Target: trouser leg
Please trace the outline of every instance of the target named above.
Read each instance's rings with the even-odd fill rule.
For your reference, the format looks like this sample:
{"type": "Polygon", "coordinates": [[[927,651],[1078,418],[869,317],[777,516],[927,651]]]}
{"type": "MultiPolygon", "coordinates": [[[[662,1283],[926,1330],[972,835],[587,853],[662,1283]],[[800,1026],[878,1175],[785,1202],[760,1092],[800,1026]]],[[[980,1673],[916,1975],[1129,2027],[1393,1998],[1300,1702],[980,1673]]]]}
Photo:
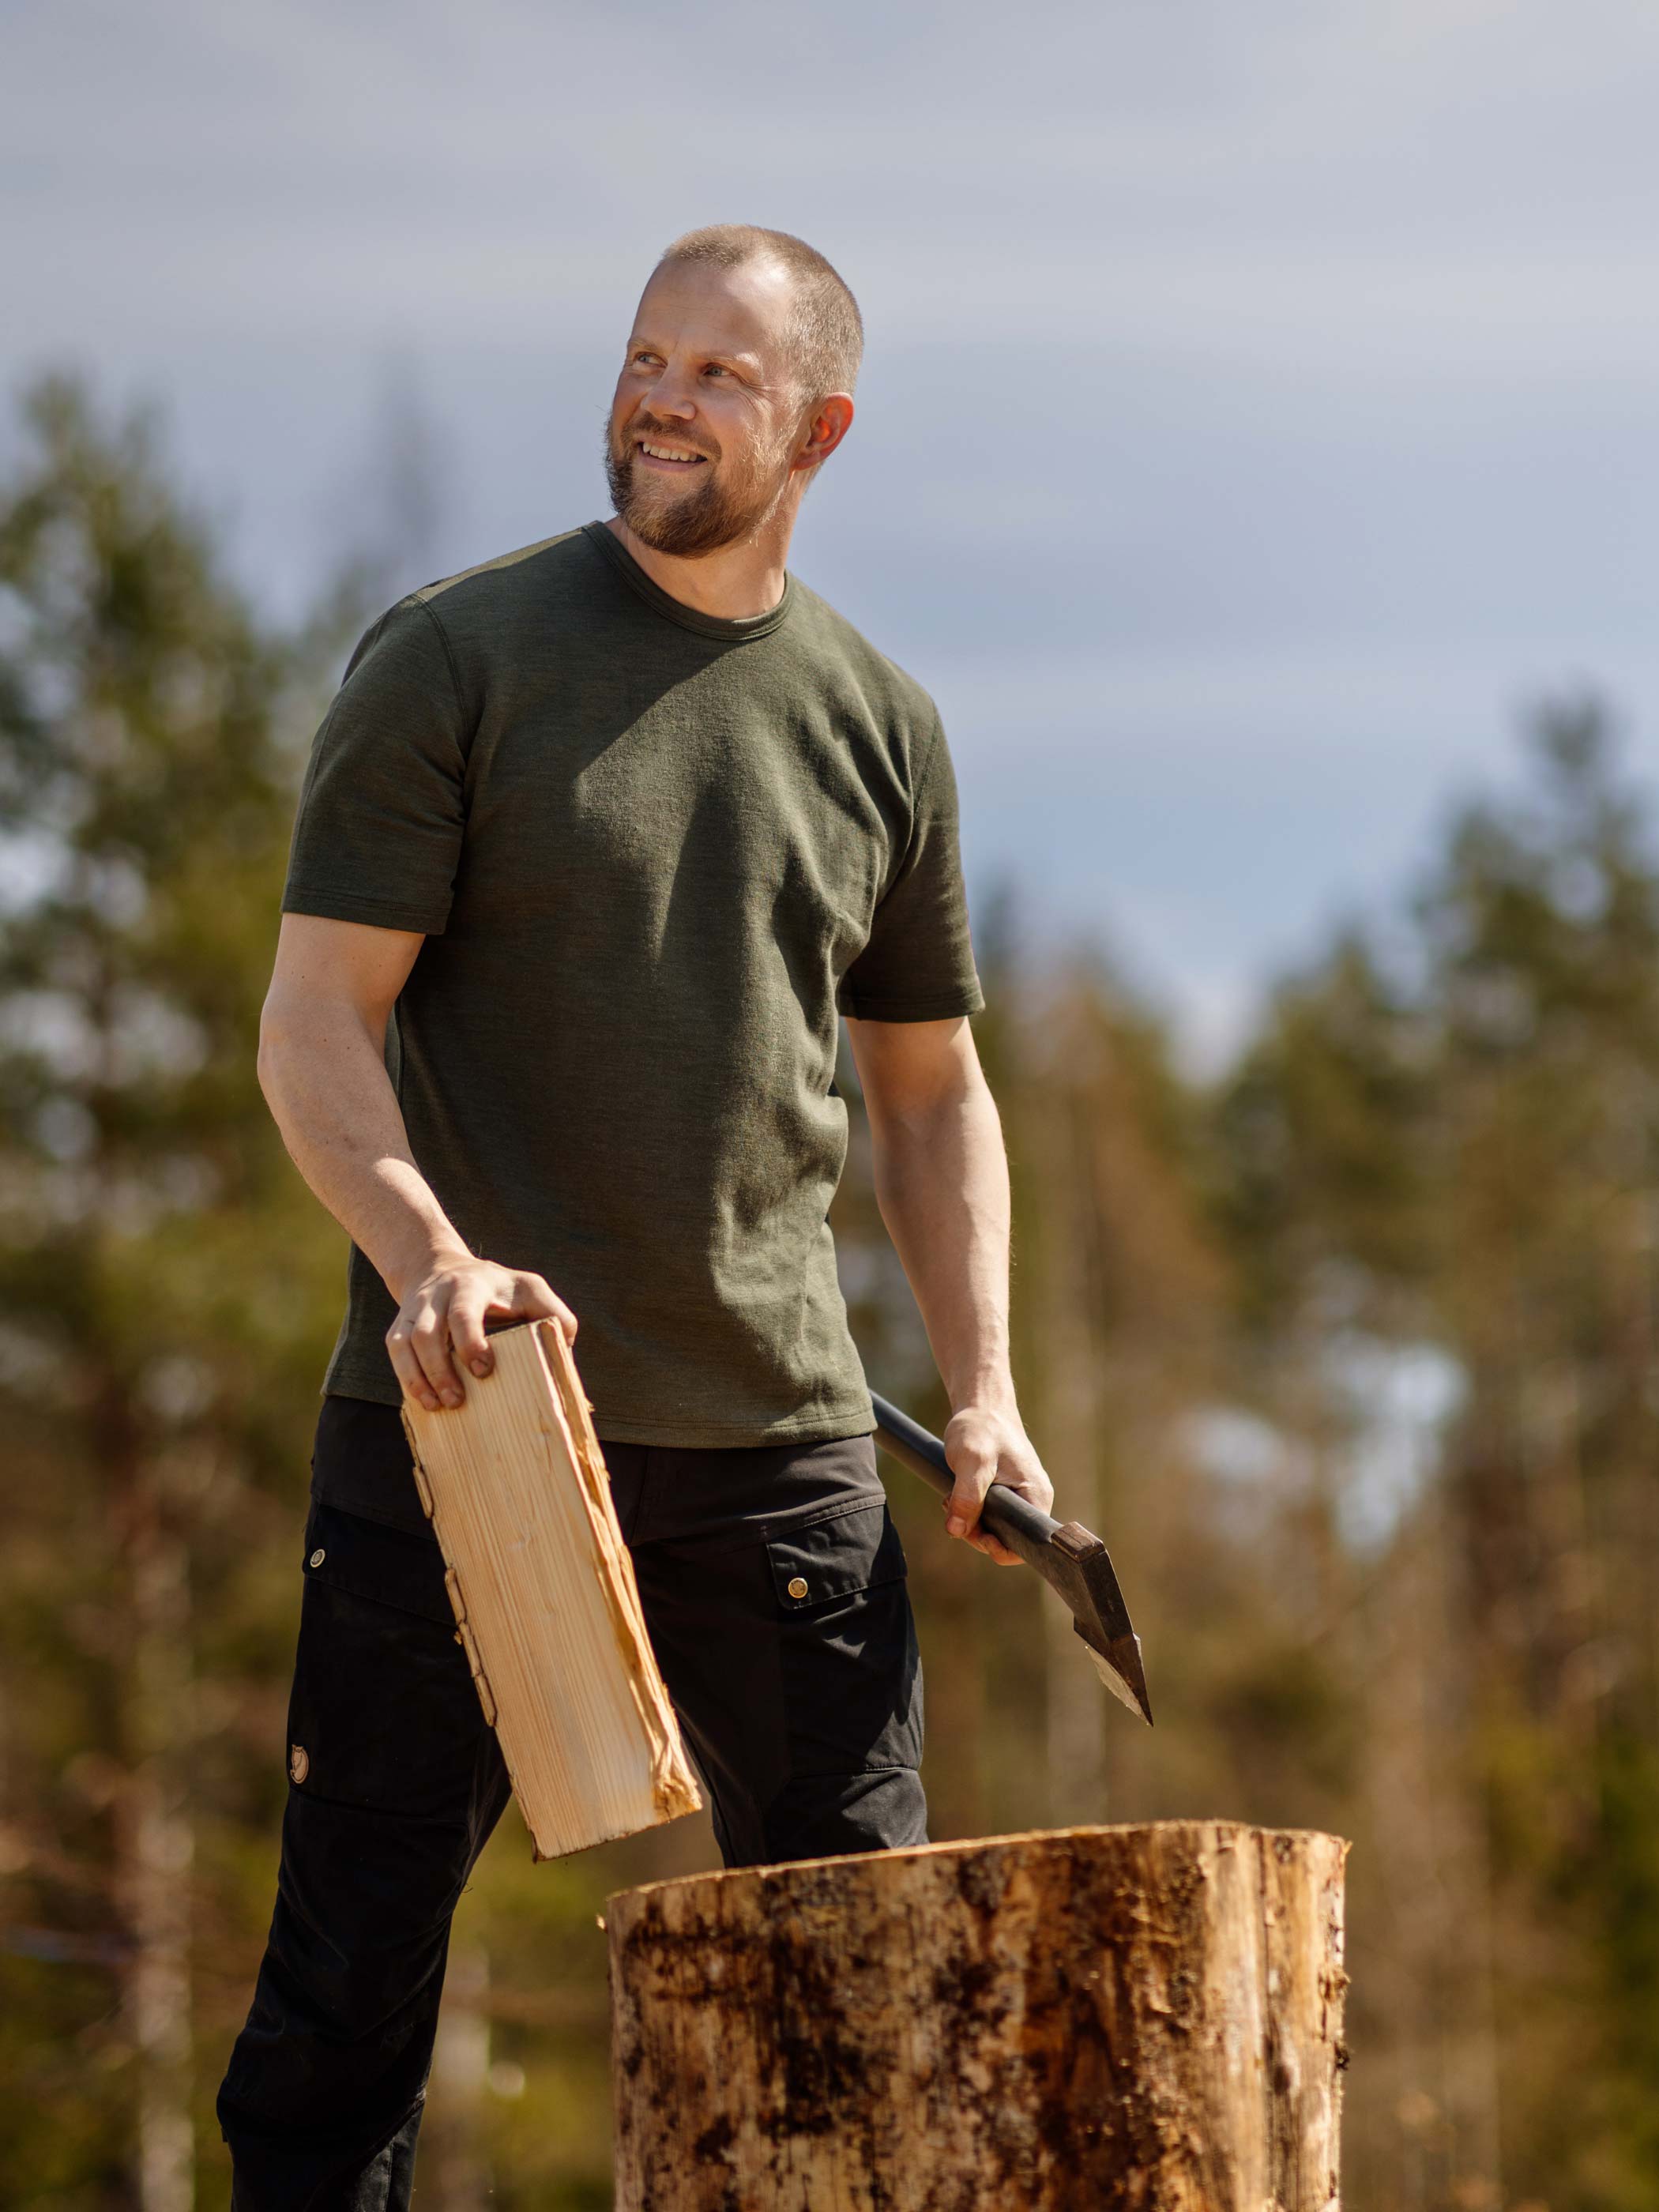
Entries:
{"type": "Polygon", "coordinates": [[[436,1544],[318,1504],[307,1524],[306,1580],[289,1729],[290,1777],[275,1912],[252,2003],[219,2094],[218,2116],[234,2158],[235,2212],[404,2212],[443,1978],[451,1917],[466,1880],[510,1795],[504,1768],[460,1650],[436,1544]]]}
{"type": "Polygon", "coordinates": [[[729,1536],[635,1545],[632,1556],[653,1646],[691,1750],[708,1784],[717,1838],[728,1867],[911,1845],[927,1841],[925,1799],[919,1773],[923,1725],[921,1671],[899,1538],[882,1503],[848,1510],[771,1541],[731,1544],[729,1536]]]}

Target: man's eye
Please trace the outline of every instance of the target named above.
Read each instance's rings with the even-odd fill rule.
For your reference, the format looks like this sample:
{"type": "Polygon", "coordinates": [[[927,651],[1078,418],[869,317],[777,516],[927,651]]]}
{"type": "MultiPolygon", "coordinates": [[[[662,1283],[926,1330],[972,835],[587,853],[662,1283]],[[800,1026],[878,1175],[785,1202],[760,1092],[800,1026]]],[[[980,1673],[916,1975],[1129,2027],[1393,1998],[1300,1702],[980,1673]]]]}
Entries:
{"type": "Polygon", "coordinates": [[[704,374],[712,376],[725,376],[729,373],[723,365],[713,363],[706,365],[704,374]]]}

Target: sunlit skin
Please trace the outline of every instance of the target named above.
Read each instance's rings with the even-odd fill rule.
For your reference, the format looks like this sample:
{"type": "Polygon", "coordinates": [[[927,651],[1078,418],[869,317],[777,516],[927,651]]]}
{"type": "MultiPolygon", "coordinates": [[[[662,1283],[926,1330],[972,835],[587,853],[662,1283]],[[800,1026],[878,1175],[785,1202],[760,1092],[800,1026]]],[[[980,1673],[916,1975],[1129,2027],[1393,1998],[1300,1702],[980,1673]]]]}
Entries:
{"type": "Polygon", "coordinates": [[[649,514],[670,515],[680,503],[707,495],[708,473],[742,519],[741,533],[724,546],[689,558],[658,550],[618,514],[609,525],[640,565],[673,597],[704,613],[738,619],[768,612],[782,597],[791,535],[811,472],[837,448],[854,418],[851,396],[803,394],[792,376],[789,337],[790,280],[775,264],[757,260],[729,271],[696,264],[671,264],[654,273],[641,300],[612,400],[608,432],[613,460],[627,470],[630,496],[649,514]],[[647,445],[669,449],[667,458],[648,453],[647,445]]]}
{"type": "MultiPolygon", "coordinates": [[[[485,1378],[495,1365],[486,1324],[550,1316],[575,1344],[579,1318],[544,1277],[472,1254],[420,1172],[384,1065],[386,1021],[424,941],[419,934],[313,915],[284,914],[261,1027],[259,1079],[290,1152],[313,1189],[375,1266],[399,1306],[385,1342],[404,1393],[431,1411],[464,1402],[465,1374],[485,1378]]],[[[682,605],[732,620],[769,612],[782,598],[792,532],[811,472],[836,451],[854,420],[850,396],[804,394],[791,378],[787,281],[773,264],[757,261],[732,270],[673,264],[653,275],[640,302],[607,422],[608,458],[623,476],[623,503],[647,531],[672,523],[714,483],[734,532],[693,557],[662,551],[619,514],[610,526],[641,568],[682,605]]],[[[945,1506],[948,1532],[1005,1565],[1018,1562],[978,1522],[992,1480],[1007,1484],[1047,1510],[1053,1488],[1022,1424],[1008,1361],[1009,1182],[1000,1125],[965,1018],[906,1023],[848,1020],[848,1032],[870,1121],[878,1203],[918,1301],[953,1413],[943,1437],[957,1487],[945,1506]]]]}

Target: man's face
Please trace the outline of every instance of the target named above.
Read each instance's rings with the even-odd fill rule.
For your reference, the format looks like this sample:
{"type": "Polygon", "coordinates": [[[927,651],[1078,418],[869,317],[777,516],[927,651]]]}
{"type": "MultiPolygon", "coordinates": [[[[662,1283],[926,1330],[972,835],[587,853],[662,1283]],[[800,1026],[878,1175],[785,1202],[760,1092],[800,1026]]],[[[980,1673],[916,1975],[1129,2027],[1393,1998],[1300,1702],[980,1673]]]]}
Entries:
{"type": "Polygon", "coordinates": [[[642,297],[611,405],[606,440],[607,478],[617,513],[641,541],[663,553],[690,558],[708,554],[756,532],[776,510],[808,430],[802,400],[791,382],[787,340],[791,290],[783,271],[757,261],[729,271],[695,264],[670,265],[655,273],[642,297]]]}

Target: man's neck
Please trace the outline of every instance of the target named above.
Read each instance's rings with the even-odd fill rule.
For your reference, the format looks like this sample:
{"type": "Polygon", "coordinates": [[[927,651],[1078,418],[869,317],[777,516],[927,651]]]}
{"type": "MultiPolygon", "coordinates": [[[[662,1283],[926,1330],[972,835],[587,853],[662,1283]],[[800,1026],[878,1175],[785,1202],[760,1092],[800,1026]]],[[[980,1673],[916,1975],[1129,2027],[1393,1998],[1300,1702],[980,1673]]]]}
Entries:
{"type": "Polygon", "coordinates": [[[619,516],[611,516],[607,526],[635,561],[671,597],[699,612],[726,620],[741,620],[772,612],[784,594],[793,515],[785,525],[704,556],[690,559],[661,553],[641,540],[619,516]]]}

